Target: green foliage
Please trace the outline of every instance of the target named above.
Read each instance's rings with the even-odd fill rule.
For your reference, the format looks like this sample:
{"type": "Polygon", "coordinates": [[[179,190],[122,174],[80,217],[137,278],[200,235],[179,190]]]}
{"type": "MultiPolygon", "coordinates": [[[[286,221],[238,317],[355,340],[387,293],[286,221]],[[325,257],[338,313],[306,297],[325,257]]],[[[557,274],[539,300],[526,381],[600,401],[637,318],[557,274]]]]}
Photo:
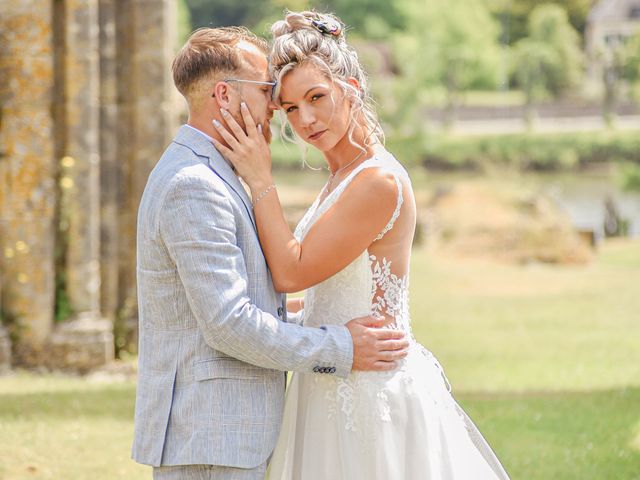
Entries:
{"type": "Polygon", "coordinates": [[[545,72],[546,80],[549,90],[554,96],[560,95],[568,89],[579,85],[582,77],[584,63],[580,37],[569,22],[567,13],[561,6],[547,3],[537,6],[530,14],[528,28],[530,38],[538,42],[547,44],[554,51],[558,58],[558,63],[552,68],[545,72]]]}
{"type": "Polygon", "coordinates": [[[491,88],[496,86],[499,67],[500,53],[497,43],[498,27],[486,8],[483,0],[436,0],[425,3],[419,0],[404,0],[399,3],[407,20],[406,29],[395,37],[395,52],[402,72],[409,79],[414,79],[418,85],[425,86],[440,84],[457,91],[480,87],[491,88]]]}
{"type": "Polygon", "coordinates": [[[71,305],[70,300],[66,291],[66,275],[64,270],[58,270],[56,274],[55,293],[55,301],[54,318],[55,322],[63,322],[72,316],[73,312],[71,305]]]}
{"type": "Polygon", "coordinates": [[[625,58],[621,69],[621,77],[630,84],[632,98],[638,103],[640,103],[640,32],[630,38],[622,48],[623,48],[622,56],[625,58]]]}
{"type": "Polygon", "coordinates": [[[524,134],[483,137],[455,137],[432,139],[422,153],[414,156],[415,161],[421,160],[424,165],[438,168],[483,170],[499,166],[505,166],[521,170],[547,170],[551,171],[570,170],[589,164],[607,162],[621,163],[626,161],[640,164],[640,137],[635,133],[604,133],[544,134],[524,134]]]}
{"type": "Polygon", "coordinates": [[[392,128],[391,135],[399,134],[404,138],[417,138],[424,133],[424,121],[425,93],[428,89],[441,88],[445,90],[448,117],[452,122],[463,92],[471,88],[493,88],[499,83],[500,61],[501,54],[497,42],[498,28],[482,0],[434,0],[426,3],[420,0],[403,0],[397,3],[406,19],[406,28],[390,38],[395,60],[400,72],[389,89],[393,101],[384,101],[383,121],[392,128]]]}
{"type": "Polygon", "coordinates": [[[525,94],[527,105],[531,105],[547,97],[550,90],[549,80],[553,73],[562,67],[559,56],[555,50],[547,43],[538,41],[530,38],[524,38],[516,44],[513,51],[514,65],[514,73],[518,84],[525,94]]]}
{"type": "Polygon", "coordinates": [[[558,5],[546,3],[534,8],[529,18],[528,25],[529,36],[518,41],[513,50],[513,72],[516,82],[524,92],[526,97],[526,119],[530,126],[535,116],[534,105],[541,100],[550,96],[557,98],[580,83],[583,75],[583,55],[580,44],[580,38],[569,22],[566,11],[558,5]]]}
{"type": "Polygon", "coordinates": [[[282,19],[286,10],[299,11],[315,9],[321,12],[331,12],[339,16],[348,27],[349,34],[370,39],[388,39],[392,32],[402,29],[405,24],[405,18],[402,11],[394,3],[384,2],[377,0],[326,0],[319,2],[313,2],[309,0],[266,0],[258,3],[252,0],[180,0],[188,4],[194,29],[205,26],[243,25],[253,29],[258,35],[269,36],[269,27],[273,22],[282,19]]]}
{"type": "Polygon", "coordinates": [[[640,32],[628,40],[626,47],[626,53],[627,61],[625,67],[625,78],[631,81],[636,81],[640,80],[640,32]]]}
{"type": "Polygon", "coordinates": [[[400,2],[392,2],[376,0],[326,0],[322,2],[313,2],[319,11],[331,11],[341,18],[346,25],[352,30],[355,35],[371,39],[377,39],[386,40],[391,32],[403,29],[406,23],[406,18],[400,6],[400,2]]]}
{"type": "MultiPolygon", "coordinates": [[[[509,167],[517,170],[552,171],[571,171],[591,164],[604,163],[624,164],[631,163],[640,166],[640,137],[634,132],[613,132],[597,132],[550,134],[515,134],[477,137],[460,137],[425,135],[417,132],[404,134],[388,135],[387,140],[387,148],[393,153],[407,166],[423,165],[429,168],[447,170],[491,170],[497,167],[509,167]]],[[[274,167],[282,169],[298,169],[302,163],[302,151],[294,144],[285,145],[275,140],[272,146],[272,156],[274,167]]],[[[315,150],[311,149],[308,156],[312,165],[323,165],[322,159],[315,150]]]]}
{"type": "Polygon", "coordinates": [[[57,322],[62,322],[70,317],[74,313],[72,307],[67,291],[67,280],[66,273],[67,253],[69,249],[69,204],[68,193],[62,189],[58,206],[58,230],[56,236],[56,242],[54,252],[55,273],[54,298],[54,320],[57,322]]]}
{"type": "Polygon", "coordinates": [[[177,48],[180,48],[184,43],[190,34],[192,30],[191,18],[191,14],[186,0],[178,0],[177,5],[177,21],[178,23],[177,48]]]}
{"type": "Polygon", "coordinates": [[[624,189],[630,191],[636,191],[640,192],[640,165],[627,162],[621,165],[619,170],[619,174],[621,179],[621,184],[624,189]]]}
{"type": "Polygon", "coordinates": [[[204,27],[213,27],[237,25],[243,25],[249,27],[256,25],[259,21],[266,17],[273,10],[273,4],[268,1],[255,2],[254,0],[186,0],[191,16],[191,21],[193,29],[204,27]]]}
{"type": "MultiPolygon", "coordinates": [[[[536,0],[487,0],[488,7],[501,26],[501,32],[500,39],[502,44],[509,45],[514,45],[521,39],[528,35],[527,25],[529,16],[533,9],[541,3],[536,0]]],[[[561,6],[567,11],[570,22],[574,29],[582,35],[585,29],[587,17],[593,2],[592,0],[551,0],[547,2],[561,6]]]]}

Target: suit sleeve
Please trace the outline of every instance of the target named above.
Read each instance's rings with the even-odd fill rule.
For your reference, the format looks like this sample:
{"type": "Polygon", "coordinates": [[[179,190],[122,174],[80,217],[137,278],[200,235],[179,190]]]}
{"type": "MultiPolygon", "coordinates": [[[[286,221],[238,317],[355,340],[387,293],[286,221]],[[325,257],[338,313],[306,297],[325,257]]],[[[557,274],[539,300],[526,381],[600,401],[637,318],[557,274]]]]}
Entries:
{"type": "Polygon", "coordinates": [[[302,325],[303,318],[304,314],[304,309],[302,309],[297,312],[293,313],[292,312],[288,312],[287,317],[287,322],[290,323],[298,325],[302,325]]]}
{"type": "Polygon", "coordinates": [[[252,304],[247,292],[247,273],[242,252],[236,242],[236,224],[230,200],[205,178],[180,177],[174,179],[160,211],[159,229],[169,254],[175,263],[191,308],[207,343],[213,348],[242,361],[266,368],[306,372],[313,372],[314,366],[327,367],[341,377],[346,377],[351,369],[353,358],[353,343],[346,327],[331,325],[318,328],[302,327],[296,324],[283,322],[252,304]]]}

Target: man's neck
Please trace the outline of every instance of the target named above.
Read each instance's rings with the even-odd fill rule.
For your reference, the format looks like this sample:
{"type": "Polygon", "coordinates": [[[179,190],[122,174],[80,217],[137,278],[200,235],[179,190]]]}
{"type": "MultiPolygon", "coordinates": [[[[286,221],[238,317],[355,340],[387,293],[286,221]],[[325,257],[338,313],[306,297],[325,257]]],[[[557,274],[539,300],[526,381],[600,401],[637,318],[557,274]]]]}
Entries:
{"type": "Polygon", "coordinates": [[[210,138],[214,138],[220,142],[219,134],[215,130],[211,121],[200,120],[196,118],[189,117],[187,124],[191,127],[197,130],[210,138]]]}
{"type": "MultiPolygon", "coordinates": [[[[211,130],[214,128],[208,129],[199,128],[202,126],[197,122],[192,122],[190,118],[189,121],[185,124],[189,127],[195,130],[199,133],[206,137],[209,142],[213,138],[214,138],[224,144],[226,143],[222,141],[221,142],[219,134],[211,130]]],[[[236,172],[235,168],[228,160],[223,157],[226,163],[231,167],[234,172],[236,172]]]]}
{"type": "Polygon", "coordinates": [[[197,132],[207,139],[207,140],[211,142],[212,141],[212,137],[208,134],[188,123],[187,122],[186,126],[197,132]]]}

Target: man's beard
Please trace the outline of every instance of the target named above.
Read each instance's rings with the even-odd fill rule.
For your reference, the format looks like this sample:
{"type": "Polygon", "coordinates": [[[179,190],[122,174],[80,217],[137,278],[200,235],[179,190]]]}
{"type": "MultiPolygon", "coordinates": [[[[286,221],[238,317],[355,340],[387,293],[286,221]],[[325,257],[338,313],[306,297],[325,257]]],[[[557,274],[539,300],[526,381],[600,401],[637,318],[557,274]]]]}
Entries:
{"type": "Polygon", "coordinates": [[[266,121],[261,124],[262,126],[262,133],[268,145],[269,143],[270,145],[272,138],[272,134],[270,126],[270,121],[266,121]]]}

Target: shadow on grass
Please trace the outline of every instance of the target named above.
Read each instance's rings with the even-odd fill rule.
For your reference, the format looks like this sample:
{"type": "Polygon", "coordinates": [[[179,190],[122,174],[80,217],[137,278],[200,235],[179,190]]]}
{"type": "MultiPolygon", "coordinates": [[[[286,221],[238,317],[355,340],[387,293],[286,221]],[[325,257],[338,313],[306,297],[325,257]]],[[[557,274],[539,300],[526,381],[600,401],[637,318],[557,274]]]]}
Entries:
{"type": "Polygon", "coordinates": [[[640,424],[640,387],[590,392],[526,393],[509,395],[457,394],[459,402],[475,421],[504,464],[513,480],[556,479],[600,480],[605,479],[629,480],[640,478],[640,451],[637,438],[640,424]]]}

